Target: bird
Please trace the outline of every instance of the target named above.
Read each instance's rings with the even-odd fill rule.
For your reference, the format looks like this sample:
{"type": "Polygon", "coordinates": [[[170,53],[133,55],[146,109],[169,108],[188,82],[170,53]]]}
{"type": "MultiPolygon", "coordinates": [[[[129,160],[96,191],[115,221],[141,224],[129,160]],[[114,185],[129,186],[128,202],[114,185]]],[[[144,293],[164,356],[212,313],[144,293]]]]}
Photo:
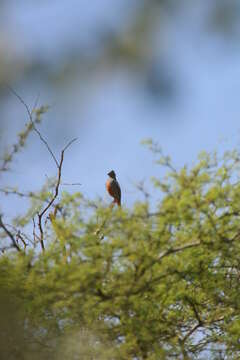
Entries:
{"type": "Polygon", "coordinates": [[[109,177],[106,183],[106,188],[110,196],[112,196],[114,199],[112,203],[113,206],[116,203],[120,208],[121,206],[121,189],[119,184],[116,178],[116,175],[114,171],[112,170],[107,174],[109,177]]]}

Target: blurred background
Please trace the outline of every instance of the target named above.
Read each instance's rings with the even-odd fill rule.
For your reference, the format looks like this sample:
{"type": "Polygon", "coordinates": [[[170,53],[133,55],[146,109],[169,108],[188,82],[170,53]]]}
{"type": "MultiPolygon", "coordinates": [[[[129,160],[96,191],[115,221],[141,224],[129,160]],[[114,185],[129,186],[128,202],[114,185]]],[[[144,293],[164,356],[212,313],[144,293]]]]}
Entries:
{"type": "MultiPolygon", "coordinates": [[[[239,145],[240,81],[240,2],[236,0],[130,0],[90,0],[33,1],[25,0],[0,0],[0,85],[0,155],[15,141],[18,132],[24,128],[27,118],[24,106],[2,85],[6,81],[18,92],[31,108],[38,97],[38,104],[51,106],[39,128],[57,156],[68,141],[77,136],[79,140],[67,150],[63,171],[63,181],[69,183],[82,183],[79,187],[64,187],[69,191],[80,191],[92,200],[100,197],[110,202],[105,190],[106,175],[112,168],[116,171],[123,193],[123,203],[128,206],[143,198],[134,185],[140,181],[145,181],[148,189],[148,179],[160,171],[154,164],[152,154],[139,144],[142,139],[151,137],[160,144],[166,154],[170,155],[177,168],[185,164],[191,165],[201,150],[221,149],[239,145]]],[[[56,167],[51,157],[35,133],[32,133],[24,150],[15,158],[9,173],[0,173],[0,187],[15,186],[22,191],[39,190],[46,180],[46,175],[50,177],[56,175],[56,167]]],[[[9,216],[16,215],[22,208],[17,197],[0,194],[0,211],[9,216]]]]}

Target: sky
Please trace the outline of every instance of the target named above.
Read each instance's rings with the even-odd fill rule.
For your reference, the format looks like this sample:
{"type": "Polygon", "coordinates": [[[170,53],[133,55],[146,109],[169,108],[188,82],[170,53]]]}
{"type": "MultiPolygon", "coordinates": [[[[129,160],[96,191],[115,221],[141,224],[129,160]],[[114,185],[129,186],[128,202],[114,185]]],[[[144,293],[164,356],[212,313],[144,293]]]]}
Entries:
{"type": "MultiPolygon", "coordinates": [[[[174,95],[168,100],[161,92],[150,96],[146,89],[146,73],[134,74],[129,64],[117,66],[107,63],[94,76],[86,77],[81,71],[75,70],[74,79],[57,87],[52,79],[48,82],[42,80],[41,75],[35,74],[25,80],[23,73],[19,75],[20,80],[14,87],[29,104],[33,104],[40,92],[40,102],[51,106],[40,129],[57,155],[70,139],[77,137],[78,141],[67,151],[63,171],[63,182],[81,182],[79,189],[86,196],[92,199],[100,197],[107,202],[111,201],[105,191],[106,174],[113,168],[116,172],[122,188],[124,206],[131,206],[137,200],[141,200],[142,196],[133,185],[144,179],[149,187],[149,177],[162,175],[162,171],[154,164],[154,157],[140,143],[143,138],[152,138],[160,144],[166,154],[170,155],[177,168],[195,162],[200,151],[231,148],[239,145],[240,128],[239,124],[240,56],[239,46],[234,34],[223,33],[212,30],[207,26],[210,2],[197,2],[192,7],[192,2],[185,0],[182,7],[173,12],[165,10],[161,30],[157,27],[151,42],[151,53],[147,58],[152,57],[152,64],[157,67],[159,76],[174,79],[170,92],[174,95]]],[[[111,0],[91,1],[91,7],[87,1],[64,0],[38,3],[27,1],[9,1],[5,6],[5,20],[1,25],[8,37],[14,40],[13,53],[17,53],[28,64],[37,59],[48,64],[53,69],[59,67],[69,53],[79,47],[87,52],[96,51],[101,27],[124,31],[138,7],[138,2],[116,1],[111,0]]],[[[25,151],[17,157],[11,172],[0,178],[0,186],[18,186],[19,190],[35,190],[40,188],[48,176],[56,174],[54,163],[36,134],[32,134],[25,151]]],[[[3,146],[10,144],[26,121],[26,115],[23,107],[10,93],[4,103],[3,112],[7,120],[3,140],[3,146]]],[[[1,196],[1,210],[9,217],[18,213],[20,209],[16,198],[1,196]]],[[[147,78],[147,83],[155,84],[155,79],[147,78]]],[[[156,201],[159,195],[155,192],[152,201],[156,201]]],[[[77,188],[68,188],[70,192],[77,188]]],[[[238,33],[239,29],[233,29],[238,33]]]]}

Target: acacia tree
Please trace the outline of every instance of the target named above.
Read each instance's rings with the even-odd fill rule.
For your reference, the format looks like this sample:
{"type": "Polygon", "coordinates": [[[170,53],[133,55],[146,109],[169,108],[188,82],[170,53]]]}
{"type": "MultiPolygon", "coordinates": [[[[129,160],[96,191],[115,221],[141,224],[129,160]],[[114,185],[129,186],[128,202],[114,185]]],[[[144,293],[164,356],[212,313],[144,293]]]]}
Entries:
{"type": "MultiPolygon", "coordinates": [[[[131,208],[111,209],[100,201],[90,203],[80,192],[72,194],[61,191],[61,174],[65,147],[58,161],[43,137],[57,168],[57,180],[45,185],[39,193],[22,193],[15,189],[1,189],[9,194],[13,192],[21,196],[27,196],[32,200],[30,210],[12,223],[5,225],[4,216],[0,217],[2,255],[0,257],[0,298],[1,326],[0,349],[5,359],[150,359],[237,359],[240,355],[239,281],[240,275],[239,246],[240,230],[240,188],[238,177],[240,154],[235,149],[222,155],[202,153],[194,166],[177,170],[173,166],[169,157],[163,155],[158,146],[151,141],[146,142],[157,157],[157,162],[168,170],[165,177],[152,179],[159,199],[155,211],[150,211],[151,200],[139,201],[131,208]],[[33,236],[26,233],[33,219],[33,236]]],[[[41,137],[32,113],[28,111],[30,119],[29,129],[37,131],[41,137]]],[[[12,160],[5,157],[2,169],[6,169],[6,164],[12,160]]],[[[13,154],[19,149],[15,144],[13,154]]]]}

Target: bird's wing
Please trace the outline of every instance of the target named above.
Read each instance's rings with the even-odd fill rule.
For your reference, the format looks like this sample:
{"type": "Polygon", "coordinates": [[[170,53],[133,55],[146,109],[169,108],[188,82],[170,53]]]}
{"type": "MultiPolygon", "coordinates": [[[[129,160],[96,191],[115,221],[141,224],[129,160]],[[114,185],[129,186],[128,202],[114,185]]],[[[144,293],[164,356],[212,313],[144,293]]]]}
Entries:
{"type": "Polygon", "coordinates": [[[112,180],[111,188],[113,197],[120,203],[121,201],[121,189],[118,182],[115,179],[113,182],[112,180]]]}

